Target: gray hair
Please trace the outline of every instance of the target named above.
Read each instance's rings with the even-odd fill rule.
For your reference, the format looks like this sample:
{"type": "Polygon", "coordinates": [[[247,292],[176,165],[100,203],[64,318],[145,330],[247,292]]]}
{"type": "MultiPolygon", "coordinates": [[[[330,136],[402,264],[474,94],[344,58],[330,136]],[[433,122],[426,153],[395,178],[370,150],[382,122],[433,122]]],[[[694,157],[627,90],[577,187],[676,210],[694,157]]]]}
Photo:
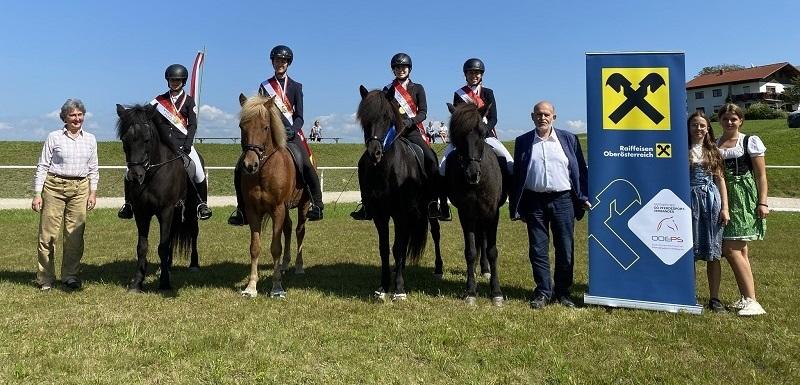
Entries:
{"type": "Polygon", "coordinates": [[[63,105],[62,105],[60,113],[60,117],[63,122],[66,122],[66,119],[69,113],[74,109],[80,110],[81,112],[85,114],[86,110],[83,102],[79,99],[67,99],[63,105]]]}

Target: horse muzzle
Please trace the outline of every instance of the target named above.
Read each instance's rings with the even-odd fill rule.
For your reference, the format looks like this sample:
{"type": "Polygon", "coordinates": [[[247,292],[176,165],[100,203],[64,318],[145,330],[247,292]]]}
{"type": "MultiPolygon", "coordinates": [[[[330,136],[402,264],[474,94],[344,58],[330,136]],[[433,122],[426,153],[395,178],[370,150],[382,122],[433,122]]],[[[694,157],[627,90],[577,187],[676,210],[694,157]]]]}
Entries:
{"type": "Polygon", "coordinates": [[[465,169],[465,175],[467,182],[471,185],[476,185],[480,183],[481,172],[480,168],[480,164],[475,162],[471,162],[465,169]]]}

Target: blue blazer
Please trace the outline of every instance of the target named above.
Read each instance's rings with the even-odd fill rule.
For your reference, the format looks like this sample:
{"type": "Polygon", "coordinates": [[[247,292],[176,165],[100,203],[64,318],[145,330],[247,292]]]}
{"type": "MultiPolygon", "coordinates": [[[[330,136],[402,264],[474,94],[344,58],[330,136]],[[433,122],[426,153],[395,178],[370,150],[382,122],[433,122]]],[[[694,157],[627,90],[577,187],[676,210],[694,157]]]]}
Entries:
{"type": "MultiPolygon", "coordinates": [[[[576,219],[580,220],[584,215],[583,205],[588,199],[588,172],[585,160],[577,136],[567,131],[553,128],[555,133],[569,162],[569,174],[571,185],[571,193],[576,219]]],[[[535,129],[515,138],[514,169],[510,199],[510,216],[512,220],[522,218],[522,213],[518,212],[523,191],[530,166],[532,146],[536,133],[535,129]]]]}
{"type": "MultiPolygon", "coordinates": [[[[290,125],[287,119],[281,113],[281,118],[285,126],[285,127],[289,141],[293,137],[296,132],[301,129],[304,123],[303,114],[303,97],[302,84],[287,76],[286,88],[284,91],[287,98],[292,105],[293,114],[292,115],[293,123],[290,125]]],[[[258,93],[262,96],[268,96],[267,92],[262,85],[259,85],[258,93]]]]}

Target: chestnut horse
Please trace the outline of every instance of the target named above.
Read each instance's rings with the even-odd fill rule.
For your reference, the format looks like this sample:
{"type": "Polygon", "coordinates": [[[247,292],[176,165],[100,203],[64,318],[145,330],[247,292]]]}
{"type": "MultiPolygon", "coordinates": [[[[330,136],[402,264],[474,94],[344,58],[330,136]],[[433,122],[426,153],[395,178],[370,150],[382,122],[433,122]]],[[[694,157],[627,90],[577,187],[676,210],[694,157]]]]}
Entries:
{"type": "Polygon", "coordinates": [[[255,96],[248,98],[241,93],[239,99],[241,107],[240,120],[243,171],[240,183],[245,205],[245,214],[250,227],[251,237],[250,245],[251,269],[247,285],[241,292],[243,296],[257,297],[258,261],[261,250],[261,232],[265,217],[272,219],[272,226],[270,252],[273,258],[272,297],[284,298],[286,294],[283,289],[281,280],[283,271],[287,270],[290,260],[291,233],[292,223],[288,210],[298,207],[298,221],[296,229],[297,245],[297,254],[295,264],[295,272],[299,274],[303,273],[303,263],[302,254],[306,220],[310,199],[306,189],[299,184],[292,156],[286,146],[286,137],[285,128],[272,97],[255,96]],[[280,259],[282,249],[281,240],[282,232],[285,240],[283,266],[280,259]]]}

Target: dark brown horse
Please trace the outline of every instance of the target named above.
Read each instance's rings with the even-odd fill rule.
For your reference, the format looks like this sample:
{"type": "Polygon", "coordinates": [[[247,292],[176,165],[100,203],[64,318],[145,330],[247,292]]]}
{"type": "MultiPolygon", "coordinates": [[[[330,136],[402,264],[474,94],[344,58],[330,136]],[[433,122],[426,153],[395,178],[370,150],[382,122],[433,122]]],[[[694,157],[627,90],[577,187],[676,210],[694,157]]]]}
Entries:
{"type": "Polygon", "coordinates": [[[241,180],[241,189],[244,193],[245,213],[251,232],[250,252],[251,260],[251,269],[247,285],[241,292],[243,296],[253,297],[257,296],[258,268],[258,260],[261,250],[261,236],[262,226],[266,217],[272,219],[272,227],[270,251],[273,258],[272,297],[284,298],[286,294],[283,289],[281,280],[283,271],[287,270],[290,260],[291,233],[292,223],[288,210],[298,207],[298,221],[296,232],[298,249],[295,264],[295,272],[299,274],[303,273],[303,260],[302,255],[305,227],[310,198],[307,192],[298,183],[296,171],[291,154],[286,147],[286,138],[285,129],[272,97],[255,96],[248,99],[241,93],[239,99],[241,107],[240,122],[242,149],[243,174],[241,180]],[[282,232],[285,238],[283,265],[280,260],[282,250],[281,239],[282,232]]]}
{"type": "Polygon", "coordinates": [[[490,276],[489,280],[491,301],[495,305],[500,306],[503,302],[503,296],[499,284],[496,241],[499,218],[499,207],[506,201],[506,194],[503,190],[501,166],[493,150],[484,140],[488,129],[482,122],[483,114],[487,108],[479,109],[473,104],[467,103],[454,107],[448,104],[451,113],[450,126],[451,142],[455,148],[453,153],[447,158],[445,177],[448,196],[458,211],[464,239],[464,253],[467,266],[467,278],[465,299],[468,304],[474,304],[476,300],[475,261],[478,253],[488,261],[490,276]]]}
{"type": "Polygon", "coordinates": [[[439,244],[440,237],[438,220],[427,218],[427,205],[433,196],[430,180],[424,175],[422,168],[422,153],[410,142],[401,136],[393,140],[391,130],[400,120],[397,102],[379,90],[368,91],[361,85],[360,92],[362,97],[357,114],[363,130],[366,149],[359,162],[359,180],[365,205],[371,210],[374,224],[378,233],[379,250],[381,261],[381,286],[374,294],[376,299],[384,300],[389,292],[393,290],[392,300],[404,300],[406,296],[404,276],[406,260],[416,261],[424,251],[427,239],[428,227],[430,223],[436,258],[434,274],[440,278],[442,274],[442,262],[439,244]],[[389,220],[394,222],[394,242],[391,249],[394,260],[394,284],[391,283],[389,220]]]}

